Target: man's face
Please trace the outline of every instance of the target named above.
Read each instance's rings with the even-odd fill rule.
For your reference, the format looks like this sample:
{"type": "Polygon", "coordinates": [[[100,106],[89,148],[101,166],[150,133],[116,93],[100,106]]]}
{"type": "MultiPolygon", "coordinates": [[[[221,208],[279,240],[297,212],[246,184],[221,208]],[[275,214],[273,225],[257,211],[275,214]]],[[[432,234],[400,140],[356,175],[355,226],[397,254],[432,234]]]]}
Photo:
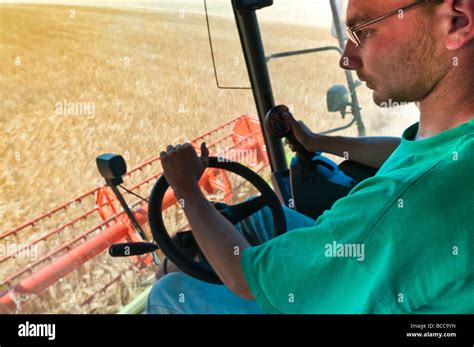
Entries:
{"type": "MultiPolygon", "coordinates": [[[[357,47],[350,40],[346,47],[340,67],[356,71],[360,79],[367,82],[367,86],[374,91],[373,97],[376,104],[381,105],[386,102],[412,102],[421,101],[432,91],[445,75],[447,70],[444,46],[437,43],[434,21],[434,13],[425,7],[433,5],[423,5],[383,20],[364,29],[361,46],[357,47]],[[350,60],[344,60],[345,56],[350,60]]],[[[347,26],[352,26],[360,24],[407,5],[413,3],[413,0],[350,0],[347,12],[347,26]]]]}

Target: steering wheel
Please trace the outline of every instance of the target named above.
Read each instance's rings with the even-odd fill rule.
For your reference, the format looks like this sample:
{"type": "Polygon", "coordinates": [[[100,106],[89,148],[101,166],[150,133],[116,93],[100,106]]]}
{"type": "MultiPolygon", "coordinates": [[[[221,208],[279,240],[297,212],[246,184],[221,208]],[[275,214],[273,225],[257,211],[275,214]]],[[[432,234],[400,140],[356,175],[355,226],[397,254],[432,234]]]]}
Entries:
{"type": "MultiPolygon", "coordinates": [[[[221,214],[234,225],[245,219],[254,213],[266,206],[270,208],[272,214],[273,222],[275,227],[273,237],[286,233],[286,221],[284,212],[281,204],[276,194],[264,180],[259,175],[240,163],[229,161],[223,158],[210,157],[208,168],[216,168],[225,170],[236,174],[252,184],[258,190],[261,195],[257,197],[235,205],[229,205],[222,203],[213,204],[221,214]]],[[[193,277],[200,280],[215,284],[222,284],[222,282],[212,268],[205,262],[199,262],[184,254],[182,250],[178,247],[169,235],[163,221],[162,206],[163,199],[169,186],[163,174],[155,184],[151,192],[148,208],[149,223],[154,240],[158,245],[165,256],[184,272],[193,277]]]]}

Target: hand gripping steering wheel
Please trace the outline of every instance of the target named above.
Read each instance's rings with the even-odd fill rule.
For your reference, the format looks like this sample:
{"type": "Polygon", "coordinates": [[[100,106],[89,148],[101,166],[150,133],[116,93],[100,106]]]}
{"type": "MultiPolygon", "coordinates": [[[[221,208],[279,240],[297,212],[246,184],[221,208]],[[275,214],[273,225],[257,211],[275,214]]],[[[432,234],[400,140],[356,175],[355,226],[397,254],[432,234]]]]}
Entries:
{"type": "MultiPolygon", "coordinates": [[[[275,229],[273,234],[273,238],[286,232],[286,221],[284,212],[281,204],[276,194],[264,180],[257,174],[245,166],[239,163],[230,161],[224,158],[210,157],[208,167],[222,169],[236,174],[252,184],[261,194],[260,196],[235,205],[229,205],[222,203],[215,203],[214,206],[222,215],[234,225],[245,219],[254,213],[266,206],[270,208],[275,229]]],[[[169,186],[163,174],[155,184],[151,192],[148,209],[149,223],[154,240],[158,245],[166,257],[187,274],[197,279],[211,283],[218,284],[222,284],[222,282],[212,268],[205,262],[199,262],[184,254],[169,235],[164,224],[162,210],[162,204],[165,193],[169,186]]],[[[214,230],[215,233],[219,233],[219,230],[214,230]]]]}

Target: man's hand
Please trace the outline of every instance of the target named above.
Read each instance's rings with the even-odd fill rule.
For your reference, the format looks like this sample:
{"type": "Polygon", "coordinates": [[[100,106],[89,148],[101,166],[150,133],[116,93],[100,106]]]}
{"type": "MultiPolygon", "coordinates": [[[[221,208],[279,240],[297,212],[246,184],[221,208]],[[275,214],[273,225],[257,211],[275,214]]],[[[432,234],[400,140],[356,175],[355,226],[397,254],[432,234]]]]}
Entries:
{"type": "MultiPolygon", "coordinates": [[[[317,135],[310,130],[303,121],[298,121],[289,113],[284,113],[283,115],[289,122],[293,132],[297,140],[310,152],[314,152],[317,150],[314,145],[315,139],[317,135]]],[[[287,143],[292,151],[296,151],[295,150],[294,146],[285,139],[285,143],[287,143]]]]}
{"type": "Polygon", "coordinates": [[[193,146],[189,143],[175,146],[168,145],[167,150],[160,153],[160,156],[165,177],[168,183],[175,193],[178,198],[182,197],[183,193],[195,186],[198,182],[209,163],[209,151],[205,143],[201,143],[201,157],[198,156],[193,146]]]}
{"type": "MultiPolygon", "coordinates": [[[[301,121],[297,121],[290,113],[282,114],[288,121],[297,140],[310,152],[314,152],[318,151],[336,155],[347,160],[349,155],[351,160],[376,169],[381,167],[385,161],[394,151],[400,144],[400,138],[388,137],[362,137],[358,138],[335,136],[330,136],[314,133],[301,121]]],[[[286,143],[290,145],[291,150],[295,152],[295,148],[285,140],[286,143]]]]}
{"type": "Polygon", "coordinates": [[[199,187],[198,182],[209,163],[209,152],[204,142],[201,146],[201,157],[199,157],[190,143],[174,147],[170,145],[167,150],[160,153],[163,168],[165,177],[178,199],[183,199],[187,202],[183,208],[192,230],[193,235],[199,247],[210,264],[224,284],[237,295],[247,299],[254,298],[245,279],[241,263],[241,254],[250,245],[232,224],[217,211],[205,197],[199,187]],[[236,248],[240,251],[235,252],[236,248]]]}

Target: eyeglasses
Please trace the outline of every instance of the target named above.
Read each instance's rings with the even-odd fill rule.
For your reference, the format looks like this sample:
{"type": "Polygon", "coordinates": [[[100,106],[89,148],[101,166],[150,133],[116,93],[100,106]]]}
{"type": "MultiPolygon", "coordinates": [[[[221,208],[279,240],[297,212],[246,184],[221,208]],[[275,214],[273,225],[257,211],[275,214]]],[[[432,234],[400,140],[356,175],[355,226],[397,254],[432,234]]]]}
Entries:
{"type": "Polygon", "coordinates": [[[388,13],[369,21],[356,26],[347,28],[346,31],[350,40],[354,43],[357,48],[361,45],[361,38],[360,34],[363,29],[369,26],[392,16],[403,13],[403,12],[416,7],[427,4],[435,2],[431,0],[417,0],[416,2],[398,9],[394,11],[388,13]]]}

